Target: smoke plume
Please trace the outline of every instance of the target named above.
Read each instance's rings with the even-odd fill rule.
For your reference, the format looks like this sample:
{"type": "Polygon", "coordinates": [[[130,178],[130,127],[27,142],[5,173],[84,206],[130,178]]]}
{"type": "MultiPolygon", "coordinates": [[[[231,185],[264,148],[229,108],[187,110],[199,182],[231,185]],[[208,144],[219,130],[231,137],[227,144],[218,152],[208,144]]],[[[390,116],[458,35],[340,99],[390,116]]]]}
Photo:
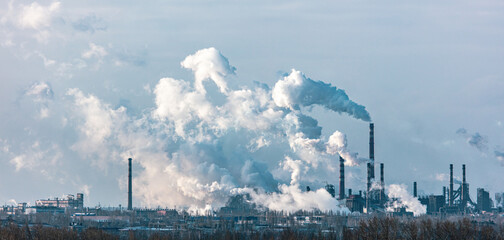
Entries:
{"type": "MultiPolygon", "coordinates": [[[[336,130],[329,138],[323,135],[317,120],[301,110],[303,106],[319,105],[338,113],[344,113],[356,119],[369,121],[370,117],[365,107],[350,100],[345,91],[325,83],[311,80],[298,70],[292,70],[291,74],[278,81],[273,89],[264,84],[236,89],[228,88],[226,77],[234,73],[235,69],[215,47],[200,50],[184,59],[180,65],[193,71],[194,81],[189,81],[167,77],[160,79],[153,89],[154,108],[142,111],[138,116],[133,114],[124,106],[114,107],[92,94],[88,94],[76,88],[66,90],[66,100],[70,100],[71,106],[64,118],[75,129],[76,141],[70,144],[72,150],[82,159],[88,159],[92,165],[107,172],[111,165],[125,165],[131,156],[136,167],[133,188],[134,197],[142,206],[153,207],[160,206],[184,208],[194,213],[203,213],[224,206],[230,197],[239,194],[248,194],[250,202],[261,208],[289,211],[318,209],[348,212],[323,187],[322,182],[335,177],[338,155],[345,157],[347,166],[355,166],[366,160],[349,150],[346,135],[336,130]],[[210,101],[213,94],[224,95],[224,102],[218,105],[210,101]],[[205,88],[204,81],[213,81],[218,88],[218,92],[205,88]],[[303,192],[300,184],[311,184],[313,191],[303,192]]],[[[29,93],[38,96],[48,96],[52,94],[43,83],[33,86],[29,93]]],[[[118,180],[121,188],[126,189],[126,181],[124,176],[118,180]]],[[[93,192],[91,185],[87,190],[93,192]]]]}
{"type": "Polygon", "coordinates": [[[420,203],[420,201],[408,193],[407,188],[404,184],[399,185],[397,184],[392,184],[388,186],[388,196],[390,200],[389,205],[388,211],[392,211],[398,207],[405,207],[407,211],[413,212],[415,216],[418,216],[426,213],[426,207],[420,203]]]}
{"type": "Polygon", "coordinates": [[[350,100],[345,91],[320,81],[315,81],[305,76],[302,72],[292,69],[290,74],[277,82],[273,90],[273,98],[276,104],[280,107],[284,107],[294,109],[299,109],[300,106],[310,106],[316,104],[339,113],[345,113],[351,116],[364,121],[370,121],[371,119],[369,114],[365,109],[365,107],[350,100]]]}

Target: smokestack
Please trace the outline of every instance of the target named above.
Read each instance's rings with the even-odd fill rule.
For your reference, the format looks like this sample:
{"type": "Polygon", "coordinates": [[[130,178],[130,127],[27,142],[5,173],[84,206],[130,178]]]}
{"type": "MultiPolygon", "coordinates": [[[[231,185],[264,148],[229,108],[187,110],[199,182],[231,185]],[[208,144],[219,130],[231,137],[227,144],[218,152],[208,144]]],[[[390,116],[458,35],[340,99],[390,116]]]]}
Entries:
{"type": "Polygon", "coordinates": [[[465,164],[462,165],[463,177],[463,184],[467,183],[466,182],[466,169],[465,164]]]}
{"type": "Polygon", "coordinates": [[[464,163],[462,166],[463,178],[463,180],[461,190],[461,197],[462,207],[465,208],[466,204],[466,172],[466,168],[464,163]]]}
{"type": "Polygon", "coordinates": [[[380,203],[384,203],[385,198],[384,200],[383,197],[384,199],[384,185],[385,187],[384,180],[384,163],[380,163],[380,183],[381,187],[380,192],[380,203]]]}
{"type": "Polygon", "coordinates": [[[454,201],[453,196],[453,164],[450,164],[450,175],[449,192],[449,206],[452,206],[453,204],[453,199],[454,201]]]}
{"type": "Polygon", "coordinates": [[[350,197],[352,194],[352,189],[348,189],[348,196],[350,197]]]}
{"type": "Polygon", "coordinates": [[[413,189],[413,195],[416,199],[417,195],[417,182],[414,182],[413,189]]]}
{"type": "Polygon", "coordinates": [[[339,195],[339,199],[341,200],[345,198],[345,187],[344,170],[344,160],[341,156],[339,157],[340,163],[340,174],[339,195]]]}
{"type": "Polygon", "coordinates": [[[128,181],[128,210],[132,210],[132,158],[129,158],[128,161],[129,166],[128,181]]]}
{"type": "Polygon", "coordinates": [[[446,193],[447,191],[446,186],[443,186],[443,197],[446,205],[446,193]]]}
{"type": "Polygon", "coordinates": [[[369,156],[370,162],[368,162],[367,167],[367,190],[368,192],[371,188],[371,183],[374,178],[374,123],[370,123],[369,147],[369,156]]]}
{"type": "Polygon", "coordinates": [[[366,208],[369,214],[369,202],[370,192],[372,181],[374,178],[374,123],[370,123],[369,128],[370,128],[369,143],[369,157],[370,161],[367,164],[367,183],[366,202],[366,208]]]}

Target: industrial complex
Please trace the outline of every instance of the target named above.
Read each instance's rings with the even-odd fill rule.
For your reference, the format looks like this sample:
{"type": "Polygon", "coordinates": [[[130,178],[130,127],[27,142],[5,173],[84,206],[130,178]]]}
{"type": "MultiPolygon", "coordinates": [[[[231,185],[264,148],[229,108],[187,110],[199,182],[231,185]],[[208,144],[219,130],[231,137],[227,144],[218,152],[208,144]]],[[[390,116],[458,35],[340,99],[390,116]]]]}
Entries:
{"type": "MultiPolygon", "coordinates": [[[[323,212],[316,209],[312,211],[284,212],[272,211],[263,208],[259,208],[248,200],[247,194],[234,196],[230,198],[226,206],[216,210],[190,214],[183,210],[156,208],[158,209],[133,208],[133,199],[132,158],[128,158],[128,185],[127,208],[114,208],[88,207],[84,206],[84,194],[68,195],[64,198],[44,199],[36,200],[34,206],[29,206],[25,203],[0,207],[0,226],[13,222],[20,222],[43,223],[49,226],[70,226],[75,229],[84,229],[90,227],[96,227],[116,233],[135,230],[148,232],[157,231],[213,231],[224,227],[238,230],[247,228],[255,231],[259,229],[285,229],[292,226],[311,227],[315,226],[317,230],[332,231],[338,231],[340,235],[344,233],[344,229],[358,227],[360,221],[377,217],[386,217],[415,218],[414,214],[410,211],[405,203],[399,206],[391,204],[401,199],[390,199],[385,192],[385,163],[379,163],[379,181],[375,181],[374,142],[374,123],[369,125],[369,160],[367,164],[367,182],[364,190],[345,189],[345,159],[339,156],[339,185],[337,189],[333,184],[328,184],[324,187],[332,197],[337,199],[342,209],[348,208],[348,212],[323,212]]],[[[466,178],[466,165],[462,164],[462,181],[455,183],[453,173],[454,164],[449,164],[449,181],[446,186],[439,186],[443,193],[439,195],[428,195],[418,196],[417,191],[417,182],[413,182],[413,188],[412,197],[426,208],[426,213],[418,217],[423,218],[428,217],[440,219],[445,219],[454,217],[471,218],[475,223],[496,224],[504,224],[504,212],[501,205],[495,206],[488,191],[482,188],[477,188],[477,198],[474,202],[469,196],[469,184],[466,178]]],[[[501,203],[504,199],[504,193],[496,193],[495,202],[501,203]]],[[[308,185],[304,191],[312,191],[308,185]]]]}

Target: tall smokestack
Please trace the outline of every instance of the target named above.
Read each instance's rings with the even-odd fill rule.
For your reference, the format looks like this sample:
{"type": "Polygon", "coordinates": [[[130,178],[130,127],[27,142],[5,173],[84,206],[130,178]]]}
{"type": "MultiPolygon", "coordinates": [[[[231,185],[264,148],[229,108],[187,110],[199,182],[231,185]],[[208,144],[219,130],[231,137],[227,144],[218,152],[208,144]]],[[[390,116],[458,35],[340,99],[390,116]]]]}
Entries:
{"type": "Polygon", "coordinates": [[[341,200],[345,198],[345,187],[344,170],[344,160],[341,156],[339,157],[340,163],[340,174],[339,195],[339,199],[341,200]]]}
{"type": "Polygon", "coordinates": [[[463,184],[467,183],[466,182],[466,168],[465,164],[462,165],[463,177],[463,184]]]}
{"type": "Polygon", "coordinates": [[[132,210],[132,158],[129,158],[128,161],[129,168],[128,179],[128,210],[132,210]]]}
{"type": "Polygon", "coordinates": [[[369,214],[369,205],[370,191],[372,183],[372,181],[374,178],[374,124],[370,122],[369,129],[370,127],[369,144],[369,157],[370,161],[367,164],[367,182],[366,203],[366,208],[369,214]]]}
{"type": "Polygon", "coordinates": [[[453,204],[453,199],[454,201],[453,196],[454,196],[453,193],[453,164],[450,164],[450,175],[449,192],[449,206],[452,206],[453,204]]]}
{"type": "Polygon", "coordinates": [[[384,197],[385,197],[384,192],[384,185],[385,187],[384,180],[384,163],[380,163],[380,187],[381,185],[380,194],[380,203],[382,203],[383,204],[385,200],[384,197]]]}
{"type": "Polygon", "coordinates": [[[466,190],[467,192],[466,185],[466,167],[464,163],[462,166],[463,178],[463,180],[461,190],[461,197],[462,207],[465,208],[466,204],[466,190]]]}
{"type": "Polygon", "coordinates": [[[414,182],[413,189],[413,195],[416,199],[417,195],[418,197],[417,192],[417,182],[414,182]]]}
{"type": "Polygon", "coordinates": [[[367,190],[368,192],[371,188],[371,185],[372,181],[374,178],[374,123],[370,123],[369,147],[369,156],[370,162],[367,163],[367,190]]]}
{"type": "Polygon", "coordinates": [[[446,202],[446,193],[447,189],[446,191],[446,186],[443,186],[443,196],[445,200],[445,204],[446,202]]]}

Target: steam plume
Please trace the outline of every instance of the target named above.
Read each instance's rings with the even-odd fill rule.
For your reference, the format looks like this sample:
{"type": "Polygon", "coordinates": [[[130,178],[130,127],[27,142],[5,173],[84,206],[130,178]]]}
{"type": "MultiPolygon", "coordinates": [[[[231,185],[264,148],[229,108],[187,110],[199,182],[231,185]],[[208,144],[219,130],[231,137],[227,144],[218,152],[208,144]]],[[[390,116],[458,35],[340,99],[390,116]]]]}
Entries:
{"type": "MultiPolygon", "coordinates": [[[[113,108],[91,94],[87,95],[78,89],[70,89],[66,94],[74,99],[73,110],[80,140],[72,146],[84,158],[96,159],[94,163],[105,170],[108,162],[122,160],[133,157],[140,166],[138,175],[134,179],[134,197],[146,206],[184,206],[194,212],[202,213],[223,206],[232,195],[239,194],[249,194],[251,202],[262,208],[290,211],[315,209],[341,211],[348,211],[326,192],[320,184],[328,176],[334,176],[337,164],[335,155],[342,155],[350,166],[357,165],[364,160],[348,150],[346,135],[338,131],[334,132],[327,141],[317,120],[301,111],[298,107],[318,104],[339,113],[345,113],[357,119],[369,121],[370,117],[364,107],[350,100],[344,91],[325,83],[313,81],[294,69],[289,76],[278,81],[273,90],[265,85],[258,85],[253,88],[229,89],[225,77],[236,72],[227,59],[215,48],[201,49],[187,58],[180,64],[194,72],[194,82],[162,77],[154,88],[155,108],[140,116],[129,116],[125,107],[113,108]],[[217,107],[207,98],[213,94],[224,94],[225,102],[217,107]],[[203,83],[208,80],[214,81],[219,89],[217,93],[208,91],[203,83]],[[311,184],[314,188],[318,185],[320,189],[309,192],[301,192],[300,182],[311,184]]],[[[120,180],[121,187],[126,184],[120,180]]]]}
{"type": "Polygon", "coordinates": [[[406,207],[407,211],[413,212],[415,216],[418,216],[426,213],[426,207],[420,203],[420,201],[409,194],[404,184],[399,185],[397,184],[392,184],[388,186],[388,196],[391,201],[390,206],[388,210],[391,211],[397,207],[406,207]]]}

